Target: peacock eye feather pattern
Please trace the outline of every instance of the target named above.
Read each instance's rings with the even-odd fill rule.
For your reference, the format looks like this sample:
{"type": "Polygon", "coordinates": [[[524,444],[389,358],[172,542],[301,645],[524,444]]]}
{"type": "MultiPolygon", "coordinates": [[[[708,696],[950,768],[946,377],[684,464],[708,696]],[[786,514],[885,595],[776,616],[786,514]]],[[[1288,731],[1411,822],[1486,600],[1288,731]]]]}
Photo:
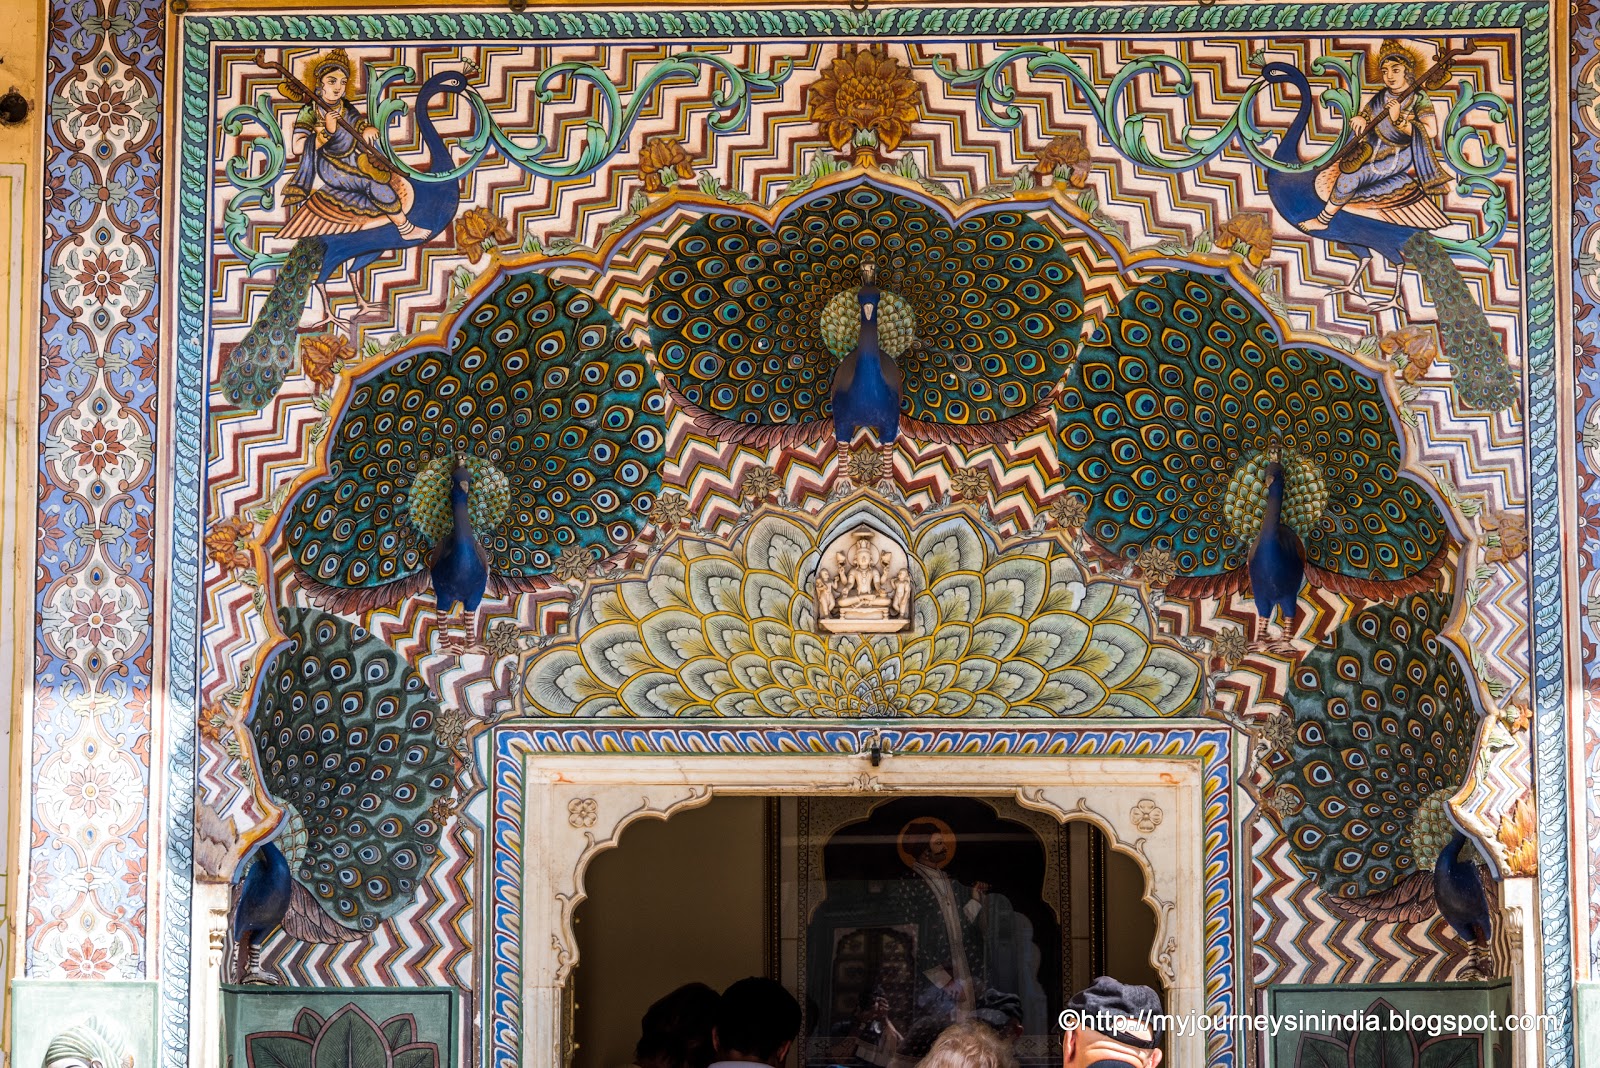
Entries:
{"type": "Polygon", "coordinates": [[[1046,422],[1056,387],[1073,359],[1083,312],[1083,283],[1054,233],[1019,211],[1000,210],[953,221],[930,205],[864,181],[806,202],[773,227],[739,215],[710,215],[693,225],[674,245],[654,278],[649,313],[651,338],[664,384],[703,430],[720,439],[770,445],[821,441],[834,429],[836,373],[847,367],[861,328],[863,276],[873,276],[881,298],[878,341],[887,379],[898,389],[899,430],[920,440],[977,443],[1010,440],[1046,422]]]}
{"type": "Polygon", "coordinates": [[[1114,315],[1094,328],[1080,354],[1074,377],[1062,391],[1056,444],[1065,469],[1091,497],[1083,531],[1111,553],[1126,557],[1143,545],[1172,551],[1180,572],[1168,591],[1177,596],[1227,595],[1251,584],[1246,568],[1268,504],[1272,463],[1278,460],[1284,485],[1281,519],[1303,546],[1306,581],[1347,595],[1388,600],[1433,588],[1454,544],[1444,515],[1420,485],[1401,475],[1402,445],[1376,380],[1324,352],[1303,348],[1281,349],[1273,326],[1222,280],[1185,269],[1157,273],[1125,296],[1114,315]]]}
{"type": "Polygon", "coordinates": [[[370,930],[411,903],[436,854],[441,825],[428,811],[435,800],[449,795],[453,779],[448,751],[437,741],[434,724],[440,708],[420,677],[379,639],[343,619],[311,609],[285,607],[277,613],[286,640],[264,673],[249,723],[263,786],[289,814],[289,838],[280,841],[284,857],[293,859],[291,875],[335,924],[358,933],[370,930]]]}
{"type": "Polygon", "coordinates": [[[1434,806],[1460,789],[1469,769],[1479,718],[1469,680],[1440,631],[1450,614],[1452,598],[1441,593],[1413,594],[1394,605],[1369,605],[1340,627],[1329,644],[1316,647],[1294,668],[1287,696],[1295,729],[1287,751],[1268,759],[1275,787],[1296,800],[1279,819],[1294,857],[1330,895],[1343,899],[1426,897],[1439,847],[1432,832],[1434,806]],[[1414,837],[1428,835],[1432,852],[1414,837]]]}
{"type": "Polygon", "coordinates": [[[488,588],[502,596],[540,588],[566,551],[611,553],[629,544],[645,526],[660,485],[658,468],[665,439],[665,396],[654,385],[642,353],[601,304],[580,289],[532,273],[509,278],[465,318],[443,351],[419,351],[356,382],[329,446],[329,475],[302,491],[290,507],[284,535],[302,585],[317,604],[336,611],[361,612],[426,592],[432,553],[451,530],[450,485],[458,459],[470,476],[468,500],[472,531],[488,563],[488,588]]]}

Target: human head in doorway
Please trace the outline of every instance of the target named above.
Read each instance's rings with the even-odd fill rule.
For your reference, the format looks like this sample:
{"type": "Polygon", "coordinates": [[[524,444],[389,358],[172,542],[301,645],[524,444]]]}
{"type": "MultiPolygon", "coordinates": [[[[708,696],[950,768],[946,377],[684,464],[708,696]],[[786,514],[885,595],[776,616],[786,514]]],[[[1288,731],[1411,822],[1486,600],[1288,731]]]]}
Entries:
{"type": "Polygon", "coordinates": [[[713,1038],[719,1065],[762,1064],[776,1067],[782,1064],[801,1026],[801,1009],[795,998],[780,984],[770,979],[751,977],[733,983],[723,992],[715,1017],[713,1038]]]}
{"type": "Polygon", "coordinates": [[[934,822],[926,820],[915,820],[905,828],[904,843],[907,854],[915,861],[937,867],[941,866],[948,856],[950,846],[944,828],[934,822]]]}
{"type": "Polygon", "coordinates": [[[942,1031],[928,1052],[918,1064],[916,1068],[1016,1068],[1017,1062],[1007,1043],[987,1024],[975,1019],[951,1026],[942,1031]]]}
{"type": "Polygon", "coordinates": [[[650,1006],[641,1020],[641,1037],[637,1043],[634,1062],[636,1068],[705,1068],[713,1059],[711,1034],[720,997],[714,989],[702,983],[689,983],[669,993],[650,1006]]]}
{"type": "Polygon", "coordinates": [[[1063,1040],[1064,1068],[1157,1068],[1162,1058],[1160,1017],[1163,1011],[1159,996],[1151,987],[1123,984],[1110,977],[1102,976],[1089,988],[1074,995],[1067,1003],[1067,1012],[1063,1014],[1067,1025],[1063,1040]]]}

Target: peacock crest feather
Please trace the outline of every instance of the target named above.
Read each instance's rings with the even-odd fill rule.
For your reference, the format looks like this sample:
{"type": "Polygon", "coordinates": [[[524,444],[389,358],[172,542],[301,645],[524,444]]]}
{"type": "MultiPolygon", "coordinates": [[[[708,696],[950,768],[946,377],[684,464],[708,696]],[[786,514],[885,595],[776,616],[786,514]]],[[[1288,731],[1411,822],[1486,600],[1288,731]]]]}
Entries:
{"type": "Polygon", "coordinates": [[[413,480],[408,499],[408,519],[429,544],[435,544],[449,534],[452,528],[450,493],[453,473],[458,461],[470,472],[472,480],[469,492],[468,509],[473,528],[480,536],[490,533],[500,525],[510,507],[510,481],[498,467],[482,457],[445,454],[424,465],[413,480]]]}
{"type": "MultiPolygon", "coordinates": [[[[1262,526],[1270,485],[1270,450],[1252,452],[1237,465],[1223,493],[1222,512],[1228,529],[1237,541],[1248,546],[1256,539],[1262,526]]],[[[1309,531],[1315,529],[1328,505],[1329,491],[1321,471],[1312,459],[1297,453],[1287,453],[1280,457],[1285,483],[1281,520],[1296,531],[1309,531]]]]}
{"type": "MultiPolygon", "coordinates": [[[[822,313],[821,334],[825,346],[836,359],[843,360],[857,345],[861,329],[859,299],[860,287],[853,287],[839,293],[829,300],[822,313]]],[[[881,351],[897,359],[908,351],[915,340],[916,311],[908,302],[894,292],[880,292],[879,303],[878,342],[881,351]]]]}
{"type": "Polygon", "coordinates": [[[1331,646],[1321,644],[1305,656],[1292,673],[1288,696],[1296,730],[1286,750],[1268,757],[1275,791],[1296,799],[1294,805],[1268,805],[1278,814],[1291,851],[1303,869],[1318,878],[1325,892],[1352,899],[1387,892],[1408,876],[1429,872],[1448,831],[1438,832],[1442,801],[1458,791],[1469,770],[1478,720],[1470,683],[1440,630],[1450,613],[1451,598],[1441,593],[1412,595],[1393,605],[1369,605],[1334,632],[1331,646]]]}
{"type": "Polygon", "coordinates": [[[651,382],[644,356],[601,304],[577,288],[532,273],[507,279],[453,333],[445,351],[418,351],[357,381],[329,443],[328,476],[304,489],[290,507],[284,535],[302,584],[320,605],[342,611],[365,611],[427,590],[430,553],[450,527],[449,480],[458,456],[473,474],[468,505],[489,564],[489,589],[505,594],[539,588],[565,551],[615,553],[642,531],[659,485],[658,467],[664,443],[664,396],[651,382]]]}
{"type": "Polygon", "coordinates": [[[1249,583],[1245,568],[1267,492],[1266,453],[1281,448],[1291,524],[1303,543],[1308,581],[1351,595],[1389,599],[1433,587],[1452,543],[1440,508],[1416,483],[1401,475],[1403,447],[1376,380],[1324,352],[1302,348],[1279,349],[1279,335],[1263,316],[1220,279],[1185,270],[1157,273],[1124,296],[1115,315],[1093,329],[1079,357],[1075,377],[1061,392],[1057,444],[1062,461],[1090,497],[1084,532],[1119,556],[1147,546],[1172,552],[1180,573],[1169,589],[1177,595],[1226,594],[1249,583]]]}
{"type": "Polygon", "coordinates": [[[872,262],[885,305],[879,344],[900,366],[902,425],[915,424],[918,436],[938,439],[937,424],[993,429],[1048,402],[1074,355],[1084,300],[1082,282],[1055,234],[1020,211],[989,212],[956,222],[916,199],[863,183],[807,201],[775,226],[736,215],[710,215],[695,224],[673,245],[654,279],[649,312],[651,338],[663,381],[708,430],[732,439],[778,426],[812,427],[820,438],[832,416],[831,382],[838,361],[853,348],[859,329],[858,293],[864,263],[872,262]]]}
{"type": "Polygon", "coordinates": [[[433,724],[440,709],[421,678],[379,639],[343,619],[314,610],[286,606],[277,613],[286,641],[262,679],[249,723],[262,782],[271,796],[299,817],[305,838],[292,873],[334,920],[347,927],[368,931],[409,904],[436,854],[441,827],[429,807],[452,789],[448,752],[437,744],[433,724]]]}

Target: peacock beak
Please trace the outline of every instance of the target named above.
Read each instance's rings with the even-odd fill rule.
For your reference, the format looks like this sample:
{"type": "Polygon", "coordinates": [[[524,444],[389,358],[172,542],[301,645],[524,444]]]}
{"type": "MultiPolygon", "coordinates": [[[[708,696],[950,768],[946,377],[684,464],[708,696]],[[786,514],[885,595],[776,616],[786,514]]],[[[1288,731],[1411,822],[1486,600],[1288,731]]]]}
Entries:
{"type": "Polygon", "coordinates": [[[875,305],[871,303],[865,303],[862,307],[864,318],[868,321],[872,321],[875,310],[875,305]]]}

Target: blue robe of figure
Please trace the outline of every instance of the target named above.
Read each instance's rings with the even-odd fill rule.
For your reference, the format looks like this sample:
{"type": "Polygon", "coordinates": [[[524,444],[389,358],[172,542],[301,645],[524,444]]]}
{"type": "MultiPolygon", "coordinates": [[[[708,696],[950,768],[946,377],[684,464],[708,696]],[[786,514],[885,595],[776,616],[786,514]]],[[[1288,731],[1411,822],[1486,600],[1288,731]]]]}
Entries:
{"type": "Polygon", "coordinates": [[[1290,625],[1297,615],[1298,598],[1305,576],[1304,556],[1300,540],[1293,530],[1281,522],[1285,480],[1282,465],[1275,461],[1268,465],[1269,488],[1262,525],[1248,563],[1252,594],[1258,615],[1263,622],[1270,621],[1274,608],[1281,609],[1285,625],[1290,625]]]}
{"type": "Polygon", "coordinates": [[[260,848],[244,876],[233,919],[232,932],[236,948],[235,981],[243,982],[254,969],[261,942],[280,926],[290,906],[293,889],[293,879],[285,856],[273,843],[265,842],[260,848]]]}
{"type": "Polygon", "coordinates": [[[468,614],[476,611],[485,593],[489,574],[487,557],[472,527],[469,508],[470,471],[463,465],[454,469],[451,486],[452,526],[450,533],[436,547],[430,562],[430,571],[437,607],[442,612],[450,612],[458,602],[468,614]]]}
{"type": "Polygon", "coordinates": [[[1488,899],[1476,864],[1471,860],[1460,860],[1460,854],[1469,839],[1458,830],[1450,842],[1441,852],[1435,866],[1435,899],[1441,913],[1458,936],[1469,943],[1485,943],[1490,940],[1493,930],[1488,899]]]}
{"type": "Polygon", "coordinates": [[[880,294],[868,271],[858,295],[861,310],[860,332],[857,344],[835,372],[832,396],[835,436],[839,444],[848,445],[860,427],[872,427],[881,444],[887,446],[895,441],[899,432],[901,372],[892,358],[881,352],[879,345],[878,322],[880,294]]]}

